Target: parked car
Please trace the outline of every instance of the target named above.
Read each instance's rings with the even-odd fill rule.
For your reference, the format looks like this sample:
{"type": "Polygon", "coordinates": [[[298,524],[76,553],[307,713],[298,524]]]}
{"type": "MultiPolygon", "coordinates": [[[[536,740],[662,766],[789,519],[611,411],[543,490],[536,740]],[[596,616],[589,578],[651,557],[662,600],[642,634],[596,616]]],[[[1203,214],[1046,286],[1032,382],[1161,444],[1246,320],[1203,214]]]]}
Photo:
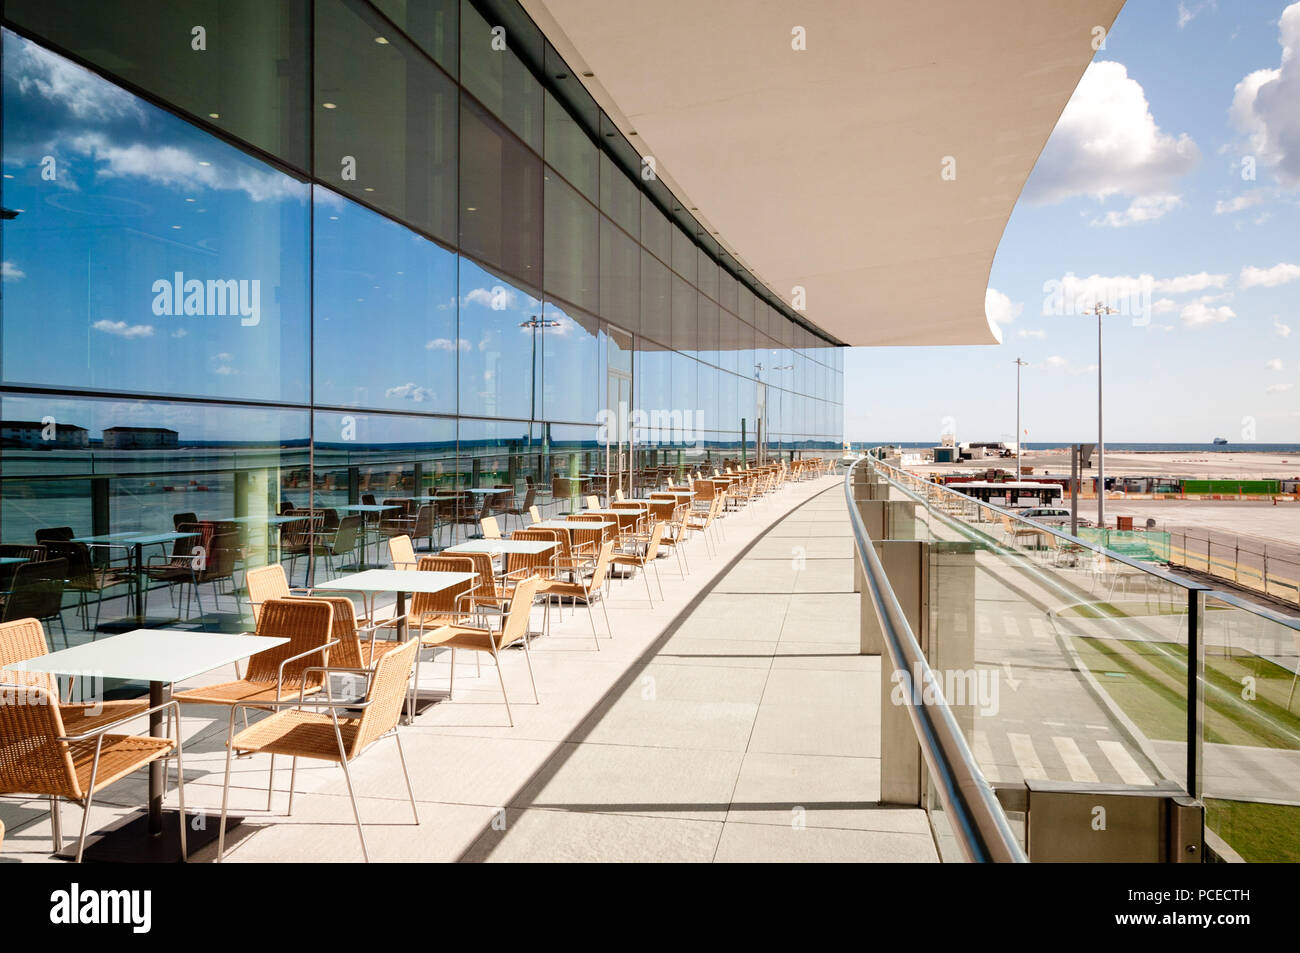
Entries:
{"type": "MultiPolygon", "coordinates": [[[[1030,506],[1017,511],[1019,516],[1047,525],[1068,525],[1070,521],[1070,510],[1064,507],[1054,506],[1030,506]]],[[[1091,521],[1081,516],[1078,520],[1078,525],[1082,527],[1091,526],[1091,521]]]]}

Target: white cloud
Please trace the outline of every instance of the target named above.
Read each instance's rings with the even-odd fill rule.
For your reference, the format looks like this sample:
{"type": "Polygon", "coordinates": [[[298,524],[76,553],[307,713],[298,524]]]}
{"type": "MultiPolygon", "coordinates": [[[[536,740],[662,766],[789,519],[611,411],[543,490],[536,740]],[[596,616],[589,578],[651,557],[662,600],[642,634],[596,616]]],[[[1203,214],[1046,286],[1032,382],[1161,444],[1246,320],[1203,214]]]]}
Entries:
{"type": "Polygon", "coordinates": [[[1042,329],[1026,329],[1022,328],[1017,331],[1017,337],[1023,338],[1044,339],[1046,336],[1046,331],[1042,329]]]}
{"type": "Polygon", "coordinates": [[[134,177],[181,191],[192,192],[208,189],[245,192],[255,202],[306,198],[307,188],[285,175],[233,163],[212,164],[189,150],[172,146],[159,146],[136,143],[126,146],[115,145],[98,133],[76,137],[73,143],[97,161],[96,175],[100,178],[134,177]]]}
{"type": "Polygon", "coordinates": [[[1195,328],[1225,322],[1235,317],[1233,310],[1226,305],[1214,306],[1203,298],[1185,305],[1180,314],[1184,326],[1195,328]]]}
{"type": "Polygon", "coordinates": [[[1101,199],[1121,193],[1136,197],[1172,194],[1170,183],[1193,169],[1201,155],[1193,140],[1185,133],[1176,137],[1162,131],[1155,121],[1140,83],[1130,78],[1124,65],[1111,61],[1098,61],[1090,64],[1061,116],[1025,189],[1031,200],[1043,204],[1057,202],[1073,196],[1086,195],[1101,199]]]}
{"type": "Polygon", "coordinates": [[[1273,319],[1273,327],[1276,334],[1281,337],[1286,338],[1291,334],[1291,327],[1288,325],[1282,322],[1275,316],[1273,319]]]}
{"type": "Polygon", "coordinates": [[[153,325],[129,325],[123,321],[114,321],[103,319],[92,324],[93,329],[109,334],[129,339],[152,336],[154,332],[153,325]]]}
{"type": "Polygon", "coordinates": [[[1217,9],[1217,0],[1202,0],[1202,2],[1189,5],[1180,0],[1177,6],[1177,25],[1180,30],[1206,9],[1217,9]]]}
{"type": "Polygon", "coordinates": [[[1182,294],[1202,291],[1212,287],[1223,289],[1228,279],[1228,274],[1212,274],[1204,272],[1156,280],[1153,285],[1153,291],[1171,294],[1182,294]]]}
{"type": "Polygon", "coordinates": [[[1009,296],[989,287],[986,291],[985,307],[987,320],[992,324],[1003,325],[1013,322],[1023,311],[1023,302],[1012,302],[1009,296]]]}
{"type": "Polygon", "coordinates": [[[186,337],[189,332],[183,328],[179,328],[172,332],[172,337],[178,339],[186,337]]]}
{"type": "Polygon", "coordinates": [[[439,350],[453,352],[458,349],[462,351],[468,351],[472,350],[472,345],[463,338],[458,338],[456,342],[446,338],[438,338],[426,342],[425,348],[431,350],[439,350]]]}
{"type": "Polygon", "coordinates": [[[1155,301],[1152,306],[1152,310],[1153,314],[1159,314],[1168,313],[1177,310],[1179,305],[1170,298],[1162,298],[1155,301]]]}
{"type": "Polygon", "coordinates": [[[502,286],[498,285],[490,289],[484,288],[474,288],[464,296],[464,303],[481,305],[498,311],[507,310],[514,304],[514,293],[502,286]]]}
{"type": "Polygon", "coordinates": [[[1204,272],[1158,279],[1149,274],[1134,276],[1104,276],[1096,274],[1080,278],[1071,272],[1060,278],[1045,283],[1043,289],[1046,293],[1041,311],[1045,315],[1078,314],[1088,312],[1099,302],[1116,309],[1120,314],[1143,315],[1149,306],[1152,312],[1176,311],[1177,305],[1171,299],[1163,298],[1153,303],[1151,299],[1154,294],[1183,295],[1214,288],[1223,289],[1227,283],[1229,275],[1204,272]]]}
{"type": "Polygon", "coordinates": [[[1184,204],[1181,196],[1174,194],[1152,194],[1134,198],[1127,209],[1121,212],[1113,210],[1090,222],[1091,226],[1121,227],[1153,221],[1162,217],[1170,211],[1184,204]]]}
{"type": "Polygon", "coordinates": [[[1244,77],[1235,87],[1230,117],[1235,126],[1247,135],[1246,148],[1264,164],[1273,168],[1278,180],[1288,187],[1300,187],[1300,111],[1295,108],[1300,99],[1300,31],[1300,3],[1291,3],[1279,17],[1279,42],[1282,47],[1280,65],[1275,68],[1257,70],[1244,77]]]}
{"type": "Polygon", "coordinates": [[[1266,393],[1271,394],[1275,394],[1284,393],[1290,391],[1294,385],[1290,383],[1270,384],[1266,389],[1266,393]]]}
{"type": "Polygon", "coordinates": [[[25,273],[10,261],[5,261],[0,264],[0,280],[7,281],[15,281],[20,280],[25,277],[25,273]]]}
{"type": "Polygon", "coordinates": [[[1217,200],[1214,208],[1214,214],[1231,214],[1257,205],[1263,202],[1267,197],[1265,191],[1257,190],[1233,197],[1228,201],[1217,200]]]}
{"type": "Polygon", "coordinates": [[[1274,287],[1300,279],[1300,265],[1285,263],[1280,263],[1269,268],[1260,268],[1252,266],[1247,266],[1242,269],[1239,282],[1241,288],[1248,288],[1257,286],[1274,287]]]}
{"type": "Polygon", "coordinates": [[[405,384],[389,388],[385,392],[386,397],[399,399],[410,400],[417,403],[421,403],[434,400],[436,395],[431,389],[418,385],[413,382],[409,382],[405,384]]]}
{"type": "Polygon", "coordinates": [[[77,119],[102,121],[134,116],[141,119],[144,114],[141,104],[127,91],[104,81],[91,72],[23,38],[16,38],[19,45],[14,72],[20,92],[24,95],[34,95],[67,108],[77,119]]]}
{"type": "Polygon", "coordinates": [[[1281,359],[1276,358],[1266,361],[1265,365],[1266,369],[1277,372],[1281,372],[1283,369],[1283,364],[1281,359]]]}

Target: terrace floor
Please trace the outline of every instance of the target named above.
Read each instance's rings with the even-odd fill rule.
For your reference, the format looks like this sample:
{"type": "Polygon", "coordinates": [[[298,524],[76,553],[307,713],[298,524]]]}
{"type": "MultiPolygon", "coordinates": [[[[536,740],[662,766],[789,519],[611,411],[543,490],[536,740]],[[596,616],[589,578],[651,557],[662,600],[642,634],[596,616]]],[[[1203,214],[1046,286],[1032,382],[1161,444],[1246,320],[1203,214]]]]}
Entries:
{"type": "MultiPolygon", "coordinates": [[[[352,766],[372,861],[936,861],[936,853],[923,811],[879,806],[879,658],[859,656],[859,596],[852,592],[852,540],[839,476],[788,486],[723,522],[726,538],[712,557],[698,537],[687,548],[691,572],[682,580],[674,555],[658,562],[665,598],[649,609],[641,578],[615,582],[609,608],[615,638],[602,638],[597,652],[585,611],[570,612],[532,647],[540,705],[532,705],[523,651],[509,651],[503,662],[517,725],[510,729],[490,662],[476,678],[472,658],[459,657],[456,700],[433,706],[400,732],[422,819],[413,826],[394,745],[383,740],[352,766]]],[[[334,765],[300,762],[293,816],[286,815],[289,766],[278,759],[274,812],[266,813],[268,757],[236,760],[230,807],[247,818],[227,850],[227,862],[354,861],[361,857],[342,772],[334,765]]],[[[197,707],[185,717],[187,806],[219,811],[227,718],[219,710],[197,707]]],[[[0,861],[52,859],[45,801],[0,801],[0,817],[9,829],[0,861]]],[[[144,774],[112,786],[92,811],[92,827],[104,827],[144,802],[144,774]]],[[[447,665],[425,655],[422,685],[446,685],[447,665]]],[[[64,838],[77,830],[80,808],[64,806],[64,838]]],[[[192,859],[211,860],[216,852],[208,846],[192,859]]],[[[231,677],[214,671],[207,682],[231,677]]]]}

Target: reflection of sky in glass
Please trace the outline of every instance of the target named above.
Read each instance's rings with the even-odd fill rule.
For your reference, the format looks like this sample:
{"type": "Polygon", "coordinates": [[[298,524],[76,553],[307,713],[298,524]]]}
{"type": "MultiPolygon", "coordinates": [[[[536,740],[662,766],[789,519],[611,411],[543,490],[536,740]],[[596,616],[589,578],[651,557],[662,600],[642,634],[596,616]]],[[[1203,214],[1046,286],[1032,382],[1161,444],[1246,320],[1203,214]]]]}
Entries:
{"type": "Polygon", "coordinates": [[[459,411],[462,415],[528,418],[531,413],[534,352],[532,322],[540,317],[540,302],[529,293],[519,289],[463,257],[460,261],[460,335],[469,346],[460,352],[459,392],[460,396],[459,411]]]}
{"type": "Polygon", "coordinates": [[[457,337],[456,255],[394,222],[319,187],[315,193],[315,399],[318,403],[448,413],[456,412],[456,351],[469,349],[470,343],[457,337]]]}
{"type": "Polygon", "coordinates": [[[7,31],[4,35],[4,201],[21,214],[4,224],[4,376],[7,382],[293,401],[307,400],[307,187],[66,60],[7,31]],[[198,313],[159,314],[160,301],[175,302],[171,292],[160,296],[154,283],[176,281],[204,283],[182,306],[198,313]],[[242,315],[221,281],[243,282],[242,315]]]}
{"type": "Polygon", "coordinates": [[[575,310],[572,317],[564,307],[553,302],[546,302],[543,313],[545,325],[541,332],[543,358],[540,365],[543,384],[543,397],[538,415],[554,421],[593,422],[604,402],[603,385],[600,368],[600,340],[597,334],[598,321],[589,315],[575,310]]]}

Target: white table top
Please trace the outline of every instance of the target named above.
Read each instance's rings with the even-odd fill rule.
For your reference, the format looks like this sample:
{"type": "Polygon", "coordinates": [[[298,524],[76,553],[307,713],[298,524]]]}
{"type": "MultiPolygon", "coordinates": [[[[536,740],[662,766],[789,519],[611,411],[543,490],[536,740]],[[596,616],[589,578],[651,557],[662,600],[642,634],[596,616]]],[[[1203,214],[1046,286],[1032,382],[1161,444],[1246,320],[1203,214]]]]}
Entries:
{"type": "Polygon", "coordinates": [[[204,673],[290,641],[285,638],[238,634],[198,632],[173,629],[136,629],[111,637],[99,639],[22,662],[7,664],[7,669],[60,674],[76,674],[150,682],[173,683],[204,673]]]}
{"type": "Polygon", "coordinates": [[[527,529],[560,529],[570,531],[575,529],[584,530],[602,529],[617,526],[616,522],[609,521],[559,520],[546,520],[528,525],[527,529]]]}
{"type": "Polygon", "coordinates": [[[468,573],[410,570],[374,569],[346,575],[314,586],[313,590],[329,590],[379,592],[407,592],[436,593],[477,578],[476,574],[468,573]]]}
{"type": "Polygon", "coordinates": [[[465,491],[472,494],[489,495],[496,495],[510,493],[514,492],[512,488],[475,488],[465,491]]]}
{"type": "Polygon", "coordinates": [[[469,553],[510,554],[521,554],[536,555],[550,550],[556,547],[556,543],[537,540],[501,540],[486,539],[482,540],[474,540],[448,547],[442,550],[443,554],[469,553]]]}

